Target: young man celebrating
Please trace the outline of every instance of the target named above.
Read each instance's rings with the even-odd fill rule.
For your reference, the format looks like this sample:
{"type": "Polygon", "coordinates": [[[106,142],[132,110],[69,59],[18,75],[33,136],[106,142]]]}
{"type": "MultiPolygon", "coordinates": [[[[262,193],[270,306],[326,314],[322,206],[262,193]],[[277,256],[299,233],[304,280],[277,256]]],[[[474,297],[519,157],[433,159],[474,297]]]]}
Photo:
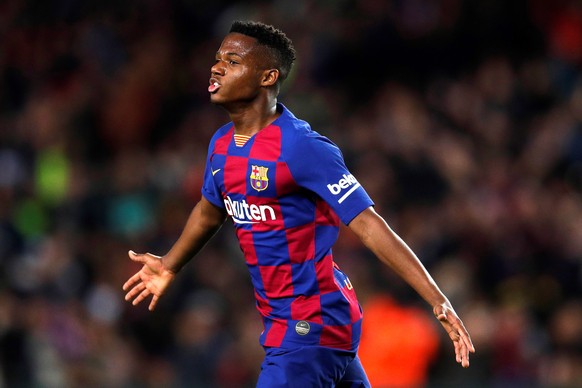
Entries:
{"type": "Polygon", "coordinates": [[[447,332],[454,345],[456,361],[464,367],[469,367],[469,352],[475,352],[470,336],[450,303],[416,256],[375,211],[370,197],[346,167],[341,152],[333,143],[310,128],[309,124],[297,118],[277,100],[281,84],[287,76],[295,59],[295,50],[285,34],[271,26],[255,22],[235,22],[216,53],[216,61],[211,70],[209,91],[211,103],[223,106],[232,121],[219,129],[210,141],[201,199],[194,208],[179,238],[166,255],[137,254],[130,250],[129,257],[144,266],[124,284],[125,298],[135,305],[152,295],[149,310],[154,308],[178,272],[220,228],[227,216],[231,218],[254,285],[257,307],[264,321],[264,330],[259,338],[266,352],[257,387],[299,387],[370,386],[357,354],[362,322],[362,312],[350,281],[334,262],[331,249],[338,236],[340,221],[347,225],[376,256],[410,284],[433,309],[434,314],[447,332]]]}

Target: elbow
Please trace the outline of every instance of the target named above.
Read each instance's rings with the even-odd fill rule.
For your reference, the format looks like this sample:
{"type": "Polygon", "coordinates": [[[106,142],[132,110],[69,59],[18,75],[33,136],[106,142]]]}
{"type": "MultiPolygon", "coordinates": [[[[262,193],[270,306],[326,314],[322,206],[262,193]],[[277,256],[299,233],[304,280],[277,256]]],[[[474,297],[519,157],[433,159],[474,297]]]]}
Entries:
{"type": "Polygon", "coordinates": [[[375,213],[366,211],[356,217],[349,225],[350,229],[354,232],[365,246],[369,248],[373,245],[375,232],[377,229],[377,217],[375,213]]]}

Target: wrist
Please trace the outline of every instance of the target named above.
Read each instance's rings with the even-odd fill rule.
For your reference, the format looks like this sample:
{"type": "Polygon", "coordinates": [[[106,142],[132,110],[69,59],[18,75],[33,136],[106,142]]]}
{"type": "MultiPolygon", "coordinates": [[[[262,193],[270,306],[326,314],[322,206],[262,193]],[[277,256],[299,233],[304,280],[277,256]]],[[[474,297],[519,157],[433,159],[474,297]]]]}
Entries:
{"type": "Polygon", "coordinates": [[[180,265],[180,261],[177,261],[170,256],[166,255],[161,258],[161,261],[165,270],[169,272],[173,275],[176,275],[181,269],[183,265],[180,265]]]}

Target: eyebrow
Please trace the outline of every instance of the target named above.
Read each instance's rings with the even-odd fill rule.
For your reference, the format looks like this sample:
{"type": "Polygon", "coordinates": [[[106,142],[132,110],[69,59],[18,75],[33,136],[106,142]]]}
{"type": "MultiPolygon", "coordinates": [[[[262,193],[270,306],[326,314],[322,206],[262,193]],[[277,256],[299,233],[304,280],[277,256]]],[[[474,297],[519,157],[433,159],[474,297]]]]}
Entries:
{"type": "MultiPolygon", "coordinates": [[[[223,54],[226,56],[236,56],[240,58],[242,58],[243,57],[239,54],[234,52],[227,52],[223,54]]],[[[218,50],[215,55],[215,56],[219,56],[222,55],[218,50]]]]}

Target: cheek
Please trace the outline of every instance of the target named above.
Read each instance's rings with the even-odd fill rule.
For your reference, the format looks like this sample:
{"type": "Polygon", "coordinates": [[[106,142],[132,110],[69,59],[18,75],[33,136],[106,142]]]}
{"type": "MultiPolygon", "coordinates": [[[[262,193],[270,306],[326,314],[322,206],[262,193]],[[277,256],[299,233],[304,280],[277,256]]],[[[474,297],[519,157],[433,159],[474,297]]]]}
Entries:
{"type": "Polygon", "coordinates": [[[238,92],[245,93],[249,91],[258,89],[260,84],[257,80],[255,75],[248,72],[239,74],[233,75],[231,86],[234,93],[238,92]]]}

